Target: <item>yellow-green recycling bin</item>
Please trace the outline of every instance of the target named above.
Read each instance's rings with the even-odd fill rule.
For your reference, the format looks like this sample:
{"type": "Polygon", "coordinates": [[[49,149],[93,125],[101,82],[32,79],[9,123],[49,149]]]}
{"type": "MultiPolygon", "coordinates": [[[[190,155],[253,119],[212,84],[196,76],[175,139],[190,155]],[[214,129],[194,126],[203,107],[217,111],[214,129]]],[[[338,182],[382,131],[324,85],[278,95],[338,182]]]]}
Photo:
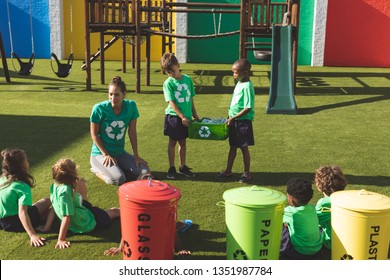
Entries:
{"type": "Polygon", "coordinates": [[[283,212],[286,200],[285,194],[271,189],[258,186],[253,186],[249,187],[241,187],[228,190],[224,192],[223,197],[225,204],[226,238],[227,260],[275,260],[279,259],[279,254],[281,239],[282,224],[283,212]]]}
{"type": "Polygon", "coordinates": [[[347,190],[335,192],[330,196],[331,202],[332,249],[332,260],[386,260],[388,255],[388,251],[390,239],[390,197],[362,189],[364,190],[347,190]]]}

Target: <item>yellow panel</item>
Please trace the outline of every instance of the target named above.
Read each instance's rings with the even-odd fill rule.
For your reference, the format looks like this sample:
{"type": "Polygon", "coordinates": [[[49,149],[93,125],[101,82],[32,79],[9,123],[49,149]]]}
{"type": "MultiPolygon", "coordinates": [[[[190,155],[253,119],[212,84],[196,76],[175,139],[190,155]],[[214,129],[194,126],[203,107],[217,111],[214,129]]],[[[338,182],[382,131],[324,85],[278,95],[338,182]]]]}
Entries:
{"type": "MultiPolygon", "coordinates": [[[[64,26],[65,48],[65,57],[68,57],[71,52],[72,46],[75,59],[83,60],[85,57],[85,31],[84,8],[84,1],[77,0],[64,0],[63,4],[64,14],[64,26]],[[73,24],[71,29],[70,22],[70,12],[72,12],[73,24]],[[70,2],[72,2],[72,7],[70,7],[70,2]],[[70,32],[72,28],[73,32],[70,32]]],[[[151,37],[152,38],[151,45],[151,61],[159,61],[162,53],[162,43],[161,36],[156,35],[151,37]]],[[[115,44],[110,47],[105,53],[105,60],[122,60],[122,41],[118,40],[115,44]]],[[[91,55],[99,50],[99,33],[91,33],[91,55]]],[[[126,60],[131,61],[132,57],[131,46],[127,44],[126,49],[126,60]]],[[[141,60],[145,61],[145,44],[142,44],[141,49],[141,60]]],[[[161,1],[152,1],[152,5],[160,6],[161,1]]],[[[105,41],[108,41],[113,37],[109,36],[105,36],[105,41]]]]}

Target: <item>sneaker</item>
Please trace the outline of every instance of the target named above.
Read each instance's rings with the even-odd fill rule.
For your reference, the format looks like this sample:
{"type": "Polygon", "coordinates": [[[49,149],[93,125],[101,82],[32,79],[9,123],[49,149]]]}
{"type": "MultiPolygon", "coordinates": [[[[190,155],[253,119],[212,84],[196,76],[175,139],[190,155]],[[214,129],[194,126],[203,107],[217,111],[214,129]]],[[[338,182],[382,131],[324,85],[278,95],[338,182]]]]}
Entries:
{"type": "Polygon", "coordinates": [[[179,167],[179,171],[178,173],[185,175],[187,177],[194,177],[194,175],[190,168],[188,166],[184,165],[183,167],[179,167]]]}
{"type": "Polygon", "coordinates": [[[250,183],[252,179],[251,175],[247,174],[248,173],[243,173],[240,178],[239,183],[250,183]]]}
{"type": "Polygon", "coordinates": [[[230,172],[230,173],[225,172],[227,171],[222,171],[214,178],[217,179],[225,179],[230,178],[234,175],[230,172]]]}
{"type": "Polygon", "coordinates": [[[170,167],[167,174],[167,178],[170,179],[175,179],[177,175],[176,168],[174,167],[170,167]]]}

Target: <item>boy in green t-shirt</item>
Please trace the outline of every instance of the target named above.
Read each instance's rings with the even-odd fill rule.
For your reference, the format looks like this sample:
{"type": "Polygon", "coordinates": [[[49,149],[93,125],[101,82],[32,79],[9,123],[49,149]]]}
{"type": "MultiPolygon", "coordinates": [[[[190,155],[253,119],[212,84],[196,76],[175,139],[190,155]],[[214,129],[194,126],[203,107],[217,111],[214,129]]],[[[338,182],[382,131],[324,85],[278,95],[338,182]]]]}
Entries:
{"type": "Polygon", "coordinates": [[[330,196],[333,192],[344,190],[347,185],[346,179],[340,167],[327,165],[319,167],[316,171],[314,181],[318,191],[322,193],[324,197],[318,200],[316,206],[317,215],[319,219],[319,224],[322,229],[324,237],[324,245],[329,249],[331,249],[331,235],[332,231],[331,226],[331,205],[330,196]]]}
{"type": "Polygon", "coordinates": [[[195,95],[195,91],[192,79],[187,75],[181,73],[179,63],[176,57],[171,53],[165,53],[161,59],[161,67],[164,73],[168,74],[168,77],[163,85],[164,98],[168,105],[165,111],[164,135],[169,136],[168,149],[169,169],[167,175],[167,179],[175,179],[177,176],[175,165],[175,150],[177,142],[178,144],[178,151],[180,164],[178,172],[188,177],[193,177],[194,175],[190,168],[186,164],[186,138],[188,138],[188,127],[193,118],[196,120],[199,119],[197,115],[193,98],[195,95]]]}
{"type": "Polygon", "coordinates": [[[242,151],[244,164],[244,171],[239,181],[241,183],[249,183],[252,179],[250,172],[250,157],[249,146],[254,145],[254,140],[252,122],[254,119],[255,112],[254,108],[255,100],[255,94],[254,87],[249,77],[251,68],[250,62],[246,59],[240,59],[233,63],[232,68],[233,76],[237,82],[233,94],[228,112],[228,118],[225,124],[229,126],[229,143],[230,147],[228,157],[226,169],[218,174],[216,178],[221,179],[232,177],[232,167],[239,147],[242,151]]]}
{"type": "Polygon", "coordinates": [[[320,230],[315,206],[308,204],[313,196],[312,184],[307,180],[299,178],[292,178],[287,183],[287,200],[289,205],[284,208],[282,235],[280,253],[280,259],[324,259],[330,257],[325,255],[326,253],[323,248],[323,237],[320,230]]]}

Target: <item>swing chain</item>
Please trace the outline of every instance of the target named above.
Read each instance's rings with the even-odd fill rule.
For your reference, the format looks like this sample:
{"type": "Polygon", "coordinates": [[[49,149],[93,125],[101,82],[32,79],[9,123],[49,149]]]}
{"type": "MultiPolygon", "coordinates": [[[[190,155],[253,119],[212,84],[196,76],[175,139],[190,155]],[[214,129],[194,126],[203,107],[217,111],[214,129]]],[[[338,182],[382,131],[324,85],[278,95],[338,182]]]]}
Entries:
{"type": "Polygon", "coordinates": [[[214,7],[211,11],[213,15],[214,29],[214,34],[218,35],[219,33],[220,35],[221,23],[222,17],[222,13],[219,13],[218,27],[217,29],[216,18],[215,10],[214,7]]]}

